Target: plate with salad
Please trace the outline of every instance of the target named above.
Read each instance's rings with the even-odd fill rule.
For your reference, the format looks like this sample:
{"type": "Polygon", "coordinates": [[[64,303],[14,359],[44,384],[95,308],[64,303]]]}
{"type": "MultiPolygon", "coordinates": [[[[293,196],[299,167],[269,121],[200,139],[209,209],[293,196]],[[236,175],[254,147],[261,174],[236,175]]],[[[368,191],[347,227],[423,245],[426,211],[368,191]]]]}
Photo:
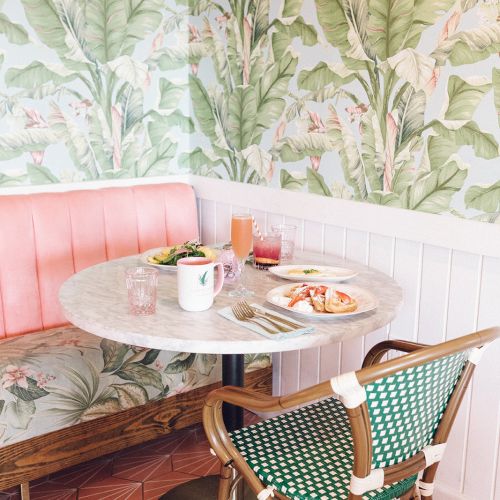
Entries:
{"type": "Polygon", "coordinates": [[[141,261],[145,264],[169,271],[177,271],[177,263],[181,258],[190,257],[205,257],[215,262],[218,254],[215,249],[197,242],[187,242],[181,245],[177,245],[155,248],[144,252],[141,256],[141,261]]]}
{"type": "Polygon", "coordinates": [[[302,281],[306,280],[310,282],[339,282],[346,281],[353,278],[358,274],[357,272],[347,268],[330,266],[326,266],[314,264],[295,265],[282,265],[269,268],[269,271],[278,277],[294,281],[302,281]]]}

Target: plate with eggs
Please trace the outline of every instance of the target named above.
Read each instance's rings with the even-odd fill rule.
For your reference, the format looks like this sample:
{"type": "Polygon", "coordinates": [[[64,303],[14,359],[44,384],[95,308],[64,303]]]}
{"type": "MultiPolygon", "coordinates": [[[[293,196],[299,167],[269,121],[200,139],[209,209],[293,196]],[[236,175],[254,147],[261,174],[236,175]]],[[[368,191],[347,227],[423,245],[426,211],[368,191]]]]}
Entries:
{"type": "Polygon", "coordinates": [[[357,272],[347,268],[339,267],[327,266],[312,264],[306,264],[304,265],[282,265],[269,268],[269,271],[278,277],[294,281],[301,281],[306,280],[309,282],[340,282],[345,281],[357,276],[357,272]]]}

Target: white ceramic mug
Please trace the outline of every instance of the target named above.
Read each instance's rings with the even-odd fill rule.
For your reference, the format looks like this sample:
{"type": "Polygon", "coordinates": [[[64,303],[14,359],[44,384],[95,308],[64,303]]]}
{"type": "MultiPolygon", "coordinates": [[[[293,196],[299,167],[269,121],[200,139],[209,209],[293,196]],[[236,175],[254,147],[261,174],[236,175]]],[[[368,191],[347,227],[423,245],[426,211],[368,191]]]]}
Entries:
{"type": "Polygon", "coordinates": [[[181,308],[188,311],[202,311],[208,309],[212,306],[214,298],[222,289],[224,277],[223,263],[215,263],[204,257],[187,257],[179,260],[177,264],[178,301],[181,308]],[[214,286],[214,268],[218,267],[217,280],[214,286]]]}

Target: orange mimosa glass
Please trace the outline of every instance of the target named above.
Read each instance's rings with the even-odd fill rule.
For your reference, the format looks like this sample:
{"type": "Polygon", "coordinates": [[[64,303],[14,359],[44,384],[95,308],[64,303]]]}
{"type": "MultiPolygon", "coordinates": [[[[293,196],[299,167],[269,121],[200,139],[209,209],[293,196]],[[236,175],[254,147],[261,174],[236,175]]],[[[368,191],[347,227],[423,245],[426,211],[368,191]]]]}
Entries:
{"type": "Polygon", "coordinates": [[[252,221],[251,216],[245,214],[243,215],[233,215],[231,223],[231,241],[233,250],[239,259],[246,259],[250,252],[252,245],[252,221]]]}
{"type": "Polygon", "coordinates": [[[253,292],[245,288],[242,281],[245,262],[249,255],[252,245],[252,216],[249,214],[233,214],[231,222],[231,240],[233,251],[238,259],[240,276],[240,283],[237,289],[230,292],[229,296],[242,297],[253,295],[253,292]]]}

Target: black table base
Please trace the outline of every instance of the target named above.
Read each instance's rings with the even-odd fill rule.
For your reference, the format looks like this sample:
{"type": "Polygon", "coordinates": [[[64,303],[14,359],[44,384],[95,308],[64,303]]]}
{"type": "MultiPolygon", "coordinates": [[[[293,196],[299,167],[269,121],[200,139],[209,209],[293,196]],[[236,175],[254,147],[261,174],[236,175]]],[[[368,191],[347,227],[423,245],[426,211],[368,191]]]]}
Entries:
{"type": "MultiPolygon", "coordinates": [[[[163,495],[159,500],[216,500],[218,486],[219,476],[212,475],[193,480],[178,486],[163,495]]],[[[224,354],[222,357],[222,386],[230,385],[244,387],[244,354],[224,354]]],[[[244,413],[242,408],[227,404],[223,405],[223,414],[224,422],[228,431],[230,432],[243,427],[243,417],[244,413]]],[[[255,500],[255,496],[251,490],[247,488],[242,484],[238,497],[241,500],[255,500]]]]}
{"type": "MultiPolygon", "coordinates": [[[[224,386],[231,385],[240,387],[244,387],[244,354],[226,354],[222,356],[222,385],[224,386]]],[[[230,432],[243,427],[243,408],[224,403],[223,408],[223,414],[224,422],[228,431],[230,432]]]]}

